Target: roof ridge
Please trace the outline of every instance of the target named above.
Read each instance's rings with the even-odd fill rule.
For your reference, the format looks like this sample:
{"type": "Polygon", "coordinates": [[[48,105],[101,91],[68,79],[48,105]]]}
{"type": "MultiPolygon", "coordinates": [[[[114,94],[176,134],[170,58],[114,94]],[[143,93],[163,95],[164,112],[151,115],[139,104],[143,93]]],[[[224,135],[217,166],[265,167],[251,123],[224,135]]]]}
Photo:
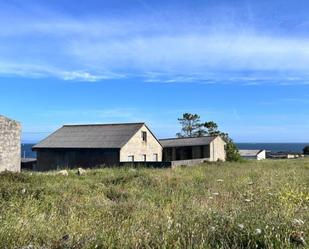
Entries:
{"type": "Polygon", "coordinates": [[[205,137],[209,138],[214,137],[218,137],[216,136],[202,136],[198,137],[188,137],[174,138],[168,138],[158,139],[161,140],[173,140],[184,139],[188,139],[201,138],[205,138],[205,137]]]}
{"type": "Polygon", "coordinates": [[[105,124],[101,123],[95,124],[96,123],[92,124],[68,124],[61,126],[63,127],[67,127],[84,126],[108,126],[125,125],[138,125],[145,124],[145,122],[133,122],[131,123],[103,123],[105,124]]]}

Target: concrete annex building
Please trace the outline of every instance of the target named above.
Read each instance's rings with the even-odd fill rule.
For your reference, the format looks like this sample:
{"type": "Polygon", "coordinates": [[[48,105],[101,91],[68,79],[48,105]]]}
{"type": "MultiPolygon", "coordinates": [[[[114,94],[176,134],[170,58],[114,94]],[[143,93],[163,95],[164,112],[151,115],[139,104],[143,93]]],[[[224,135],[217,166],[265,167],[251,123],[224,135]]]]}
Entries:
{"type": "Polygon", "coordinates": [[[18,122],[8,118],[0,115],[0,172],[5,170],[17,172],[21,171],[21,124],[18,122]]]}
{"type": "Polygon", "coordinates": [[[36,170],[42,171],[63,168],[86,167],[115,166],[125,162],[156,162],[180,160],[203,159],[210,161],[225,160],[225,143],[221,137],[209,137],[176,139],[158,140],[145,123],[124,123],[122,124],[110,124],[66,125],[61,128],[33,147],[33,150],[37,152],[37,163],[36,170]]]}
{"type": "Polygon", "coordinates": [[[225,161],[225,150],[224,148],[226,144],[224,140],[219,136],[203,136],[205,137],[185,138],[179,138],[163,139],[159,140],[163,147],[163,161],[173,161],[186,160],[197,159],[202,158],[209,161],[216,161],[220,160],[225,161]]]}

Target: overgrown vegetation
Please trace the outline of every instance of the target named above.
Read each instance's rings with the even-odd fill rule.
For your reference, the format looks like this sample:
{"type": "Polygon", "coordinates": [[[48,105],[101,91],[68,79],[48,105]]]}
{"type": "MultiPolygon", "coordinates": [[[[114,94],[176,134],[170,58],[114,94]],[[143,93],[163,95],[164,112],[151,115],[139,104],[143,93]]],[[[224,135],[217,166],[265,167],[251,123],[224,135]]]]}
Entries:
{"type": "Polygon", "coordinates": [[[294,248],[298,246],[306,247],[303,242],[309,237],[309,160],[286,160],[255,162],[206,164],[196,167],[182,167],[174,169],[110,168],[87,171],[86,175],[78,176],[75,171],[70,171],[68,176],[62,176],[51,173],[27,173],[17,174],[5,173],[0,175],[0,248],[171,248],[294,248]]]}

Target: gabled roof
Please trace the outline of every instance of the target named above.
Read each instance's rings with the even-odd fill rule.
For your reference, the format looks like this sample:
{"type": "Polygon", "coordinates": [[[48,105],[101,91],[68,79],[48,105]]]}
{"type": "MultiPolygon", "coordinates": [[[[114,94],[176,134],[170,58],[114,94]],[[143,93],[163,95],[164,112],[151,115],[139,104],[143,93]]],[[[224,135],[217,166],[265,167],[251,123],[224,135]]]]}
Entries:
{"type": "Polygon", "coordinates": [[[177,138],[161,139],[159,140],[161,144],[164,148],[169,147],[177,147],[194,146],[198,146],[207,145],[211,143],[216,137],[217,136],[205,136],[203,137],[184,138],[177,138]]]}
{"type": "Polygon", "coordinates": [[[77,125],[65,125],[61,128],[33,147],[34,150],[38,149],[49,148],[120,148],[129,141],[129,140],[145,123],[123,123],[121,124],[99,124],[77,125]]]}
{"type": "Polygon", "coordinates": [[[240,155],[243,157],[252,157],[256,156],[263,151],[265,150],[239,150],[240,155]]]}

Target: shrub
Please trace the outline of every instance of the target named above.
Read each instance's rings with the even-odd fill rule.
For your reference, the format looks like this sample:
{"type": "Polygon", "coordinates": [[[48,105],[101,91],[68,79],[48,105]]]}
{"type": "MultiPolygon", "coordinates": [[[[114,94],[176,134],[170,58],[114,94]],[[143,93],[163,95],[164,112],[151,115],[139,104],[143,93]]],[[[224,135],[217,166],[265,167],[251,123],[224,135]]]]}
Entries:
{"type": "Polygon", "coordinates": [[[241,157],[238,150],[236,146],[233,142],[232,143],[231,141],[226,144],[226,160],[229,161],[240,161],[241,159],[241,157]]]}

